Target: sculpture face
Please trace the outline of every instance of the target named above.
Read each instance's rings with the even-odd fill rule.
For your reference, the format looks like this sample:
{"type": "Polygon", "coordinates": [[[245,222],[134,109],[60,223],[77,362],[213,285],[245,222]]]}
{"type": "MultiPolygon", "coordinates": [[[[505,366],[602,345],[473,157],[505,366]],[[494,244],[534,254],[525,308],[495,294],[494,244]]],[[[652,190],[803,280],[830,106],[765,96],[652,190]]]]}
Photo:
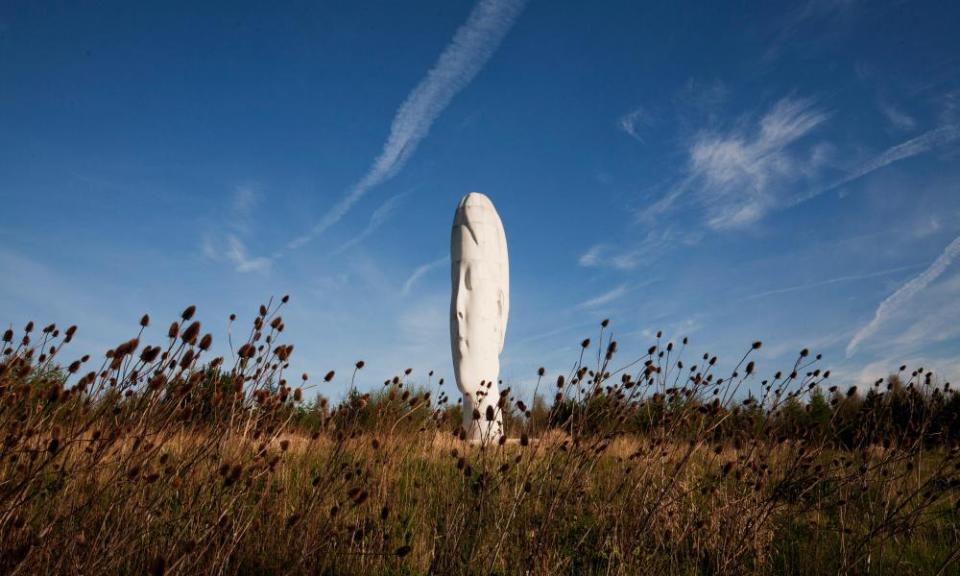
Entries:
{"type": "Polygon", "coordinates": [[[502,431],[502,419],[497,404],[499,397],[497,382],[499,370],[499,355],[503,347],[509,308],[509,278],[506,240],[501,221],[491,201],[481,193],[469,193],[461,200],[454,218],[451,241],[452,286],[451,309],[451,343],[457,384],[464,396],[464,426],[472,440],[501,435],[502,431]],[[493,422],[487,419],[487,406],[492,406],[495,416],[493,422]],[[474,419],[474,408],[481,413],[480,421],[474,419]]]}

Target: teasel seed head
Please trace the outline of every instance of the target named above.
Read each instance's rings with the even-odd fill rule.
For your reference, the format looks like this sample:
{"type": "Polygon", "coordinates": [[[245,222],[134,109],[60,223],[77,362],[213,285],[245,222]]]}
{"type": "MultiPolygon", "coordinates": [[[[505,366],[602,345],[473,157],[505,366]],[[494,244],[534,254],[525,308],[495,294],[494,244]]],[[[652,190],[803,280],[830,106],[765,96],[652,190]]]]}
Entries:
{"type": "Polygon", "coordinates": [[[141,361],[148,364],[153,362],[157,357],[161,350],[159,346],[154,347],[150,346],[146,346],[142,351],[140,357],[141,361]]]}
{"type": "Polygon", "coordinates": [[[199,334],[201,327],[200,322],[194,321],[185,329],[181,335],[181,340],[186,343],[193,343],[199,334]]]}

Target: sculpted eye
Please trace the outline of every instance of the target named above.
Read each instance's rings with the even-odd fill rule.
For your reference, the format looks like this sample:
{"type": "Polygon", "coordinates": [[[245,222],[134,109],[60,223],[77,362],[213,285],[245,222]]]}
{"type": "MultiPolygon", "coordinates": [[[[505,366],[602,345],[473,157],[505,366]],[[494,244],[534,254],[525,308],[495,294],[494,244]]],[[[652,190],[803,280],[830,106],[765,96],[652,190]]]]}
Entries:
{"type": "Polygon", "coordinates": [[[471,272],[472,266],[467,266],[464,276],[464,283],[467,290],[472,290],[472,286],[471,277],[472,276],[471,272]]]}

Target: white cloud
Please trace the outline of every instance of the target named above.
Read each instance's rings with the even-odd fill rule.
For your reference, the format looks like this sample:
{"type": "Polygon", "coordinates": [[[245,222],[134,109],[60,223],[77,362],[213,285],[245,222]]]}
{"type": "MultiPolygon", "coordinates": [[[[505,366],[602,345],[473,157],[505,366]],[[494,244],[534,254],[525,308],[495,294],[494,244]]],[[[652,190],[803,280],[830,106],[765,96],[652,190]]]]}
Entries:
{"type": "Polygon", "coordinates": [[[699,210],[708,226],[716,230],[740,228],[757,221],[773,210],[787,202],[785,195],[799,183],[816,178],[830,158],[832,148],[826,143],[814,143],[799,151],[801,141],[828,119],[829,113],[815,105],[812,99],[783,98],[752,124],[743,122],[728,130],[702,129],[695,134],[688,146],[688,160],[685,173],[669,187],[664,195],[638,214],[640,220],[654,226],[663,215],[682,206],[685,199],[699,210]]]}
{"type": "Polygon", "coordinates": [[[659,229],[655,228],[649,231],[642,241],[638,244],[628,248],[603,243],[594,245],[578,258],[579,265],[585,267],[610,268],[621,270],[631,270],[643,264],[653,262],[661,252],[677,241],[689,244],[696,243],[700,237],[694,233],[683,235],[678,235],[670,228],[659,229]]]}
{"type": "Polygon", "coordinates": [[[298,248],[337,223],[368,191],[394,177],[413,154],[422,139],[426,137],[433,123],[456,95],[472,81],[496,50],[524,7],[524,0],[480,0],[471,12],[466,23],[459,28],[432,68],[407,97],[395,115],[391,125],[390,132],[381,152],[365,175],[351,187],[345,196],[307,233],[290,242],[288,248],[298,248]]]}
{"type": "Polygon", "coordinates": [[[412,288],[417,281],[432,270],[436,269],[449,262],[449,257],[444,257],[422,265],[416,268],[412,274],[408,278],[405,282],[402,289],[402,294],[405,295],[409,294],[412,288]]]}
{"type": "Polygon", "coordinates": [[[918,238],[922,238],[930,236],[940,231],[943,225],[940,215],[936,214],[927,214],[921,216],[915,220],[911,227],[912,234],[918,238]]]}
{"type": "Polygon", "coordinates": [[[646,143],[640,133],[641,128],[649,125],[650,117],[644,109],[638,107],[621,117],[618,121],[618,125],[620,129],[633,138],[642,143],[646,143]]]}
{"type": "Polygon", "coordinates": [[[761,119],[753,130],[738,129],[724,133],[702,132],[695,138],[689,150],[689,177],[687,182],[697,185],[699,202],[705,213],[707,224],[714,229],[739,228],[757,221],[781,202],[782,191],[794,183],[815,173],[826,157],[826,150],[821,146],[810,147],[806,154],[800,154],[790,149],[828,118],[827,112],[815,106],[812,100],[785,98],[776,103],[761,119]]]}
{"type": "Polygon", "coordinates": [[[916,120],[912,117],[890,104],[886,103],[880,103],[879,108],[881,112],[895,129],[907,132],[913,130],[916,126],[916,120]]]}
{"type": "Polygon", "coordinates": [[[252,214],[259,200],[259,196],[255,188],[249,184],[235,187],[226,211],[228,218],[223,227],[231,232],[210,234],[203,237],[201,247],[204,257],[214,261],[226,260],[234,264],[235,270],[242,273],[251,272],[267,273],[271,268],[273,258],[264,256],[250,256],[246,244],[246,239],[250,236],[252,228],[252,214]]]}
{"type": "Polygon", "coordinates": [[[579,257],[578,261],[581,266],[590,267],[599,266],[601,262],[601,255],[607,248],[605,245],[599,244],[591,247],[583,254],[579,257]]]}
{"type": "Polygon", "coordinates": [[[960,137],[960,126],[954,125],[944,125],[929,131],[919,136],[892,147],[882,153],[870,161],[864,164],[852,173],[834,185],[839,186],[898,161],[918,155],[952,142],[960,137]]]}
{"type": "Polygon", "coordinates": [[[404,195],[400,194],[390,198],[379,207],[372,213],[368,224],[362,232],[349,240],[331,253],[335,255],[339,254],[359,244],[378,230],[383,224],[387,222],[394,212],[399,201],[404,195]]]}
{"type": "Polygon", "coordinates": [[[636,332],[621,334],[621,337],[634,334],[638,334],[647,339],[654,340],[658,332],[662,332],[668,338],[679,340],[684,337],[688,337],[700,331],[703,327],[701,320],[695,316],[691,316],[667,323],[656,328],[652,327],[646,327],[636,332]]]}
{"type": "MultiPolygon", "coordinates": [[[[830,113],[808,99],[788,97],[780,100],[754,123],[742,122],[730,130],[702,129],[689,141],[687,169],[669,186],[661,197],[637,214],[641,221],[653,225],[666,213],[684,207],[692,207],[701,212],[706,225],[715,231],[742,228],[758,221],[773,211],[789,208],[845,185],[892,164],[943,147],[960,139],[960,123],[945,124],[891,147],[840,177],[830,181],[823,178],[826,169],[833,164],[834,146],[822,141],[804,143],[830,118],[830,113]]],[[[897,119],[904,126],[913,119],[901,114],[897,119]]]]}
{"type": "Polygon", "coordinates": [[[801,46],[809,48],[822,40],[825,31],[834,30],[833,21],[852,15],[865,3],[855,0],[807,0],[807,1],[795,3],[792,8],[779,11],[779,22],[773,27],[774,35],[762,59],[768,62],[777,59],[785,48],[792,46],[801,46]],[[804,35],[803,42],[795,42],[797,35],[804,35]]]}
{"type": "Polygon", "coordinates": [[[250,185],[242,185],[235,188],[231,204],[231,208],[235,223],[244,222],[249,218],[250,214],[257,204],[259,199],[258,195],[254,187],[250,185]]]}
{"type": "Polygon", "coordinates": [[[227,248],[225,254],[228,259],[233,262],[238,272],[257,272],[264,273],[269,271],[272,265],[272,259],[265,257],[251,257],[248,253],[245,245],[242,240],[235,235],[230,234],[227,238],[227,248]]]}
{"type": "Polygon", "coordinates": [[[874,316],[869,323],[860,328],[847,345],[846,354],[848,358],[853,355],[861,343],[875,334],[883,323],[901,307],[908,302],[918,293],[922,291],[931,283],[941,276],[960,253],[960,236],[951,242],[944,250],[942,254],[923,272],[912,279],[883,301],[876,310],[874,316]]]}
{"type": "Polygon", "coordinates": [[[625,250],[618,249],[604,244],[598,244],[593,246],[586,252],[579,257],[578,262],[582,267],[605,267],[623,270],[629,270],[637,267],[642,260],[642,254],[640,250],[629,249],[625,250]]]}
{"type": "Polygon", "coordinates": [[[769,296],[806,290],[840,283],[857,281],[885,276],[917,268],[917,265],[909,265],[867,273],[841,276],[804,284],[769,290],[747,296],[745,300],[757,299],[769,296]]]}
{"type": "Polygon", "coordinates": [[[216,261],[220,259],[221,257],[220,251],[216,247],[214,239],[210,235],[205,235],[202,240],[201,245],[201,249],[203,254],[207,259],[216,261]]]}
{"type": "Polygon", "coordinates": [[[606,305],[619,299],[628,293],[628,289],[626,284],[621,284],[613,289],[581,303],[576,307],[581,308],[594,308],[606,305]]]}
{"type": "Polygon", "coordinates": [[[856,168],[845,176],[824,187],[816,189],[805,195],[799,197],[792,203],[795,205],[852,182],[889,165],[927,152],[950,143],[960,138],[960,125],[943,125],[914,138],[901,143],[890,148],[856,168]]]}
{"type": "MultiPolygon", "coordinates": [[[[516,346],[517,345],[528,344],[539,341],[576,330],[589,327],[595,327],[597,324],[595,320],[573,323],[565,325],[542,332],[531,334],[512,340],[511,343],[516,346]]],[[[512,355],[516,352],[510,352],[512,355]]]]}
{"type": "Polygon", "coordinates": [[[895,335],[889,341],[893,346],[901,349],[915,351],[960,337],[960,325],[958,321],[960,317],[960,291],[955,289],[950,291],[950,298],[945,301],[941,296],[933,298],[939,306],[934,310],[929,310],[895,335]]]}

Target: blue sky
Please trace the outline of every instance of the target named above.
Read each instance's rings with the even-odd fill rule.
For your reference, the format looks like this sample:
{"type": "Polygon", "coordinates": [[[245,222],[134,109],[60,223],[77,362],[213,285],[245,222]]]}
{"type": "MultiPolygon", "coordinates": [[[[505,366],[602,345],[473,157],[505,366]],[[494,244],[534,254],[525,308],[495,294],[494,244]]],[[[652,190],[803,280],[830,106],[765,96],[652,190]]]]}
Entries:
{"type": "MultiPolygon", "coordinates": [[[[764,341],[758,371],[784,369],[803,346],[824,353],[824,365],[843,381],[872,380],[905,362],[960,379],[960,35],[960,7],[951,2],[668,3],[486,0],[433,2],[159,3],[101,2],[87,5],[14,1],[0,5],[0,319],[18,327],[28,320],[80,325],[74,353],[102,351],[131,335],[142,312],[152,314],[156,339],[185,305],[193,304],[222,347],[229,313],[246,322],[268,296],[293,295],[285,317],[296,370],[346,372],[358,358],[367,362],[361,385],[368,388],[409,366],[450,378],[448,245],[454,207],[464,193],[481,190],[493,199],[505,224],[511,255],[511,312],[501,378],[527,392],[538,366],[563,372],[575,361],[579,342],[609,316],[625,362],[644,353],[658,329],[733,362],[756,338],[764,341]]],[[[335,397],[346,387],[342,380],[320,391],[335,397]]]]}

